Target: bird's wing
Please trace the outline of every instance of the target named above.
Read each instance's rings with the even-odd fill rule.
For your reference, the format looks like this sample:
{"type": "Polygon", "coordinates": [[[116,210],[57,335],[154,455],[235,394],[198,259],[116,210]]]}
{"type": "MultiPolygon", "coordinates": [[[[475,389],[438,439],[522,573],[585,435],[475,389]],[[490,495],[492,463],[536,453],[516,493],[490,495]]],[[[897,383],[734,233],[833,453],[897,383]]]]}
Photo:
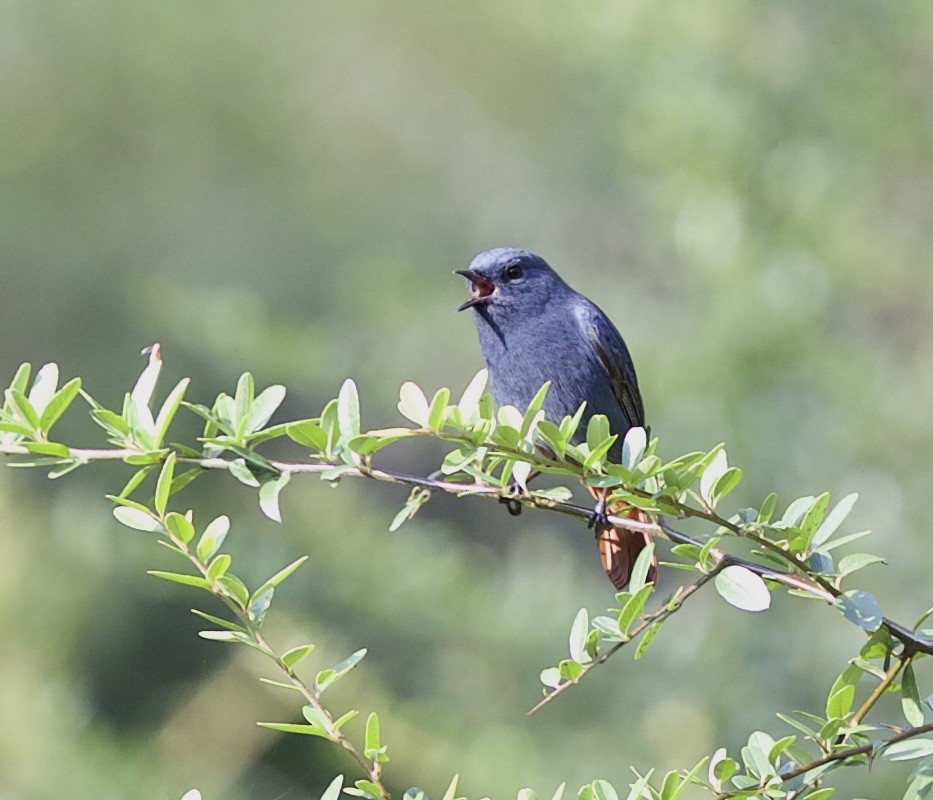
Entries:
{"type": "Polygon", "coordinates": [[[639,391],[633,363],[627,348],[619,332],[601,310],[587,300],[576,306],[576,315],[584,334],[584,338],[589,342],[599,363],[607,373],[613,393],[631,426],[645,426],[643,403],[639,391]]]}

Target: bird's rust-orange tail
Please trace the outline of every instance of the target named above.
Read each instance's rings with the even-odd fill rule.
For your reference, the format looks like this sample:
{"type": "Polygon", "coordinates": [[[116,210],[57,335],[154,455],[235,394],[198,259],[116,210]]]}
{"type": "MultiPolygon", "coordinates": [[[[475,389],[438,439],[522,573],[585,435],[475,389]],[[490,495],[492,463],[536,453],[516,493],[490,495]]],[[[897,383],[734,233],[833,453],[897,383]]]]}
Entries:
{"type": "MultiPolygon", "coordinates": [[[[611,527],[600,530],[597,538],[601,563],[608,577],[616,589],[621,590],[627,586],[631,579],[633,567],[638,556],[651,541],[649,533],[611,527]]],[[[650,523],[650,519],[645,512],[623,503],[618,503],[608,507],[607,512],[613,516],[626,517],[641,522],[650,523]]],[[[647,576],[648,581],[655,582],[657,575],[657,559],[653,555],[647,576]]],[[[598,491],[591,490],[594,496],[599,499],[598,491]]]]}

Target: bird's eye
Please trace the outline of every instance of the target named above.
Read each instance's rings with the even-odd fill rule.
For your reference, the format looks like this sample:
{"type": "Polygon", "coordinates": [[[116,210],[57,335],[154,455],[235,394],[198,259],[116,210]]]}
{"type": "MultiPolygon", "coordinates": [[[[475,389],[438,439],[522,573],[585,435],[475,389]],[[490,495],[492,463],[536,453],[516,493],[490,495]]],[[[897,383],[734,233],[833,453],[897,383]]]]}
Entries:
{"type": "Polygon", "coordinates": [[[507,267],[505,273],[508,280],[513,281],[520,279],[523,275],[523,271],[520,265],[516,264],[512,264],[507,267]]]}

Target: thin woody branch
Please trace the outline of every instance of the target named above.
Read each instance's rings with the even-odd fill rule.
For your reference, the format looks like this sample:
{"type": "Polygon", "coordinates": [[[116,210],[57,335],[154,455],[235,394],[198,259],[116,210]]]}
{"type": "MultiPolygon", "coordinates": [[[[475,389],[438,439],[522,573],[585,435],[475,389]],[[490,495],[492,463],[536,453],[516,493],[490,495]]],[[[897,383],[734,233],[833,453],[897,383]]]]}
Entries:
{"type": "MultiPolygon", "coordinates": [[[[838,761],[843,761],[850,758],[865,755],[869,756],[880,748],[933,731],[933,722],[920,726],[903,729],[891,737],[864,745],[840,749],[820,758],[802,765],[781,775],[777,785],[781,785],[806,774],[819,767],[838,761]]],[[[715,795],[714,800],[727,800],[734,797],[747,797],[749,791],[759,791],[775,787],[775,784],[763,784],[756,788],[733,792],[725,792],[715,795]]]]}
{"type": "MultiPolygon", "coordinates": [[[[345,467],[342,476],[359,477],[457,495],[473,495],[497,499],[509,497],[531,508],[550,510],[583,520],[590,520],[592,509],[572,503],[533,495],[516,495],[488,484],[447,481],[376,468],[363,464],[351,468],[331,462],[291,462],[271,460],[272,467],[282,473],[295,474],[322,474],[341,466],[345,467]]],[[[766,579],[831,602],[840,594],[839,590],[798,562],[788,553],[762,537],[748,535],[739,527],[717,515],[682,505],[683,514],[701,518],[727,528],[737,535],[752,539],[758,544],[766,545],[803,575],[780,571],[714,550],[711,554],[718,565],[727,559],[729,564],[743,567],[766,579]]],[[[657,523],[644,523],[637,520],[612,515],[606,518],[614,527],[660,535],[675,543],[701,546],[702,542],[673,528],[662,519],[657,523]]],[[[885,617],[882,624],[911,652],[933,655],[933,641],[892,620],[885,617]]],[[[126,448],[92,449],[69,448],[70,458],[83,463],[120,460],[139,455],[138,451],[126,448]]],[[[178,456],[177,462],[207,470],[230,470],[232,461],[217,457],[199,458],[178,456]]],[[[11,456],[33,456],[28,449],[20,445],[2,445],[0,454],[11,456]]]]}

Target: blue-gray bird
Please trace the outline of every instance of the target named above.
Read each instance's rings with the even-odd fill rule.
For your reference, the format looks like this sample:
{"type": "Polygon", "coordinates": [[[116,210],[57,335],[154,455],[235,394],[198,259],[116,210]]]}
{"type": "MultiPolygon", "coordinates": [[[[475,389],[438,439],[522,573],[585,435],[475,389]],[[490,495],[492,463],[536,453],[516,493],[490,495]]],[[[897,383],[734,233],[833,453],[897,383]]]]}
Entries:
{"type": "MultiPolygon", "coordinates": [[[[634,366],[625,342],[611,321],[595,304],[571,288],[540,256],[517,248],[496,248],[479,253],[465,270],[456,270],[471,283],[472,297],[457,310],[471,308],[489,375],[489,387],[497,405],[512,405],[523,411],[546,381],[552,382],[543,406],[546,419],[558,425],[565,416],[573,416],[585,401],[586,407],[575,441],[583,441],[590,416],[603,413],[609,420],[611,432],[619,436],[608,455],[617,462],[621,456],[621,443],[630,427],[646,425],[634,366]]],[[[620,590],[628,584],[636,557],[649,542],[648,534],[610,527],[602,522],[608,490],[589,488],[597,502],[595,516],[601,562],[612,583],[620,590]]],[[[622,504],[614,504],[609,513],[648,521],[641,511],[622,504]]],[[[656,563],[649,569],[649,581],[656,578],[656,563]]]]}

